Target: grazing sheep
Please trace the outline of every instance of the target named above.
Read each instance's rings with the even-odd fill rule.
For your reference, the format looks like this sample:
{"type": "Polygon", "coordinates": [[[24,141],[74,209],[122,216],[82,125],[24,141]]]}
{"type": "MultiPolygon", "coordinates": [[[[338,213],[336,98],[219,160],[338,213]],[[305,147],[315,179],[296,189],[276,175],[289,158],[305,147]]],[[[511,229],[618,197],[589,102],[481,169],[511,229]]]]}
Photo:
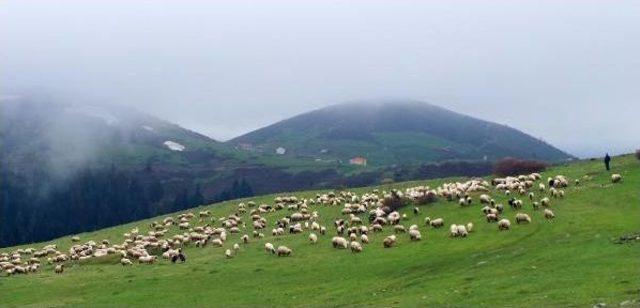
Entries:
{"type": "Polygon", "coordinates": [[[405,233],[406,231],[405,227],[402,225],[395,225],[394,228],[395,233],[405,233]]]}
{"type": "Polygon", "coordinates": [[[131,260],[127,258],[123,258],[125,257],[121,258],[120,263],[124,266],[131,265],[133,264],[131,260]]]}
{"type": "Polygon", "coordinates": [[[264,248],[267,253],[275,254],[276,252],[276,251],[273,244],[269,243],[265,243],[264,248]]]}
{"type": "Polygon", "coordinates": [[[413,241],[417,241],[421,240],[421,234],[419,230],[415,229],[411,230],[409,232],[410,239],[413,241]]]}
{"type": "Polygon", "coordinates": [[[498,229],[501,230],[509,230],[511,225],[509,220],[507,219],[501,219],[498,223],[498,229]]]}
{"type": "Polygon", "coordinates": [[[226,249],[225,253],[225,257],[228,258],[232,258],[233,256],[233,254],[231,250],[230,249],[226,249]]]}
{"type": "Polygon", "coordinates": [[[619,174],[612,174],[611,177],[611,182],[613,183],[617,183],[621,181],[622,181],[623,177],[619,174]]]}
{"type": "Polygon", "coordinates": [[[541,183],[539,183],[538,188],[540,192],[544,192],[546,189],[546,188],[545,184],[541,183]]]}
{"type": "Polygon", "coordinates": [[[361,244],[356,241],[352,241],[350,244],[350,246],[351,252],[356,253],[362,252],[363,248],[361,244]]]}
{"type": "Polygon", "coordinates": [[[153,264],[155,262],[156,258],[156,256],[151,255],[147,255],[145,256],[140,256],[138,259],[139,263],[153,264]]]}
{"type": "Polygon", "coordinates": [[[497,204],[495,208],[499,213],[502,213],[504,210],[504,206],[501,204],[497,204]]]}
{"type": "Polygon", "coordinates": [[[468,232],[465,226],[463,225],[457,225],[457,233],[459,237],[466,237],[468,234],[468,232]]]}
{"type": "Polygon", "coordinates": [[[383,247],[386,248],[390,248],[394,246],[396,242],[396,236],[394,235],[389,235],[391,236],[387,236],[383,241],[383,247]]]}
{"type": "Polygon", "coordinates": [[[515,219],[517,224],[520,224],[521,222],[530,223],[531,221],[531,219],[529,215],[524,213],[517,213],[515,219]]]}
{"type": "Polygon", "coordinates": [[[336,236],[332,238],[332,246],[335,248],[339,248],[344,249],[348,248],[348,242],[345,238],[336,236]]]}
{"type": "Polygon", "coordinates": [[[55,266],[54,271],[56,274],[60,274],[64,272],[64,264],[59,264],[55,266]]]}
{"type": "Polygon", "coordinates": [[[538,210],[539,208],[539,203],[536,201],[532,202],[533,211],[534,210],[538,210]]]}
{"type": "Polygon", "coordinates": [[[72,236],[71,239],[72,242],[78,242],[80,241],[80,237],[78,236],[72,236]]]}
{"type": "Polygon", "coordinates": [[[439,218],[435,219],[430,222],[430,226],[434,228],[439,228],[443,226],[444,226],[444,220],[442,218],[439,218]]]}
{"type": "Polygon", "coordinates": [[[369,243],[369,239],[367,235],[365,234],[361,234],[360,239],[362,243],[367,244],[369,243]]]}
{"type": "Polygon", "coordinates": [[[250,243],[249,242],[249,236],[245,234],[245,236],[244,234],[241,238],[244,244],[250,243]]]}
{"type": "Polygon", "coordinates": [[[358,239],[356,238],[358,238],[356,233],[349,233],[349,237],[350,241],[354,241],[358,239]]]}
{"type": "Polygon", "coordinates": [[[285,246],[279,246],[276,251],[277,256],[279,257],[286,256],[290,256],[292,251],[291,249],[285,246]]]}
{"type": "Polygon", "coordinates": [[[544,198],[540,200],[540,204],[545,207],[549,207],[550,205],[550,199],[547,197],[544,198]]]}
{"type": "Polygon", "coordinates": [[[480,195],[479,199],[481,204],[489,204],[491,203],[491,199],[490,196],[486,195],[487,194],[484,194],[480,195]]]}
{"type": "Polygon", "coordinates": [[[236,242],[233,246],[233,250],[235,251],[239,251],[240,249],[240,245],[237,243],[236,242]]]}
{"type": "Polygon", "coordinates": [[[418,207],[414,207],[413,211],[415,215],[418,215],[420,213],[420,209],[418,207]]]}
{"type": "Polygon", "coordinates": [[[497,222],[498,220],[498,215],[493,213],[489,213],[491,214],[487,214],[486,217],[487,222],[497,222]]]}
{"type": "Polygon", "coordinates": [[[313,244],[315,244],[316,243],[318,239],[316,234],[314,233],[310,233],[309,236],[309,241],[313,244]]]}
{"type": "Polygon", "coordinates": [[[470,223],[467,223],[466,227],[466,231],[470,233],[471,232],[472,232],[474,226],[472,222],[468,222],[470,223]]]}
{"type": "Polygon", "coordinates": [[[555,216],[552,210],[548,209],[545,209],[543,213],[544,213],[544,217],[547,219],[551,219],[555,218],[555,216]]]}

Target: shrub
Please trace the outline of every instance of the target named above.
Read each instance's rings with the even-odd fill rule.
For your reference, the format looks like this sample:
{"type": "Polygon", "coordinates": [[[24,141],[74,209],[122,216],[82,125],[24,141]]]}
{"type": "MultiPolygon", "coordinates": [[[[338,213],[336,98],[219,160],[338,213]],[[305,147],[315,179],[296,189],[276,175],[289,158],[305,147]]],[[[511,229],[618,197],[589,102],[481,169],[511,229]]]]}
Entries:
{"type": "Polygon", "coordinates": [[[546,169],[548,164],[544,162],[531,160],[522,160],[514,158],[508,157],[495,163],[493,170],[493,173],[499,176],[511,176],[523,174],[527,174],[535,172],[540,172],[546,169]]]}
{"type": "Polygon", "coordinates": [[[640,160],[640,149],[639,149],[635,151],[635,155],[638,160],[640,160]]]}
{"type": "Polygon", "coordinates": [[[416,198],[416,203],[421,205],[426,204],[433,203],[437,201],[437,195],[431,191],[428,191],[416,198]]]}
{"type": "Polygon", "coordinates": [[[392,211],[396,210],[404,206],[405,205],[404,198],[399,195],[394,189],[387,197],[386,195],[382,201],[383,205],[383,206],[389,208],[391,212],[392,211]]]}

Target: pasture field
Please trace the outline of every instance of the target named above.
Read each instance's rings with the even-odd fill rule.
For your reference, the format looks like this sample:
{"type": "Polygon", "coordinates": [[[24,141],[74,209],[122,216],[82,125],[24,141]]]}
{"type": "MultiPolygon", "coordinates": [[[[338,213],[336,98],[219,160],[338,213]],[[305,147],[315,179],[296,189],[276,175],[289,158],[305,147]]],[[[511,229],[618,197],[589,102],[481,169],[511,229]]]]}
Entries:
{"type": "MultiPolygon", "coordinates": [[[[253,230],[249,224],[244,232],[229,235],[223,248],[186,246],[187,263],[175,264],[161,259],[153,265],[139,264],[123,267],[115,255],[83,261],[69,261],[63,274],[54,274],[53,265],[44,264],[40,272],[24,275],[0,276],[0,306],[235,306],[488,306],[516,306],[539,307],[568,306],[590,307],[598,303],[636,307],[640,305],[640,239],[616,243],[620,236],[640,233],[640,162],[630,155],[613,158],[611,172],[605,171],[601,161],[580,161],[550,168],[542,174],[543,183],[548,176],[562,174],[571,180],[564,199],[552,199],[551,208],[557,217],[553,220],[544,220],[542,210],[534,211],[526,195],[519,197],[526,203],[521,211],[531,215],[532,223],[517,225],[514,219],[516,211],[507,206],[507,196],[493,189],[489,194],[506,207],[503,216],[512,222],[512,230],[499,232],[495,223],[486,223],[475,193],[473,205],[465,207],[441,198],[435,203],[420,206],[421,213],[414,215],[411,204],[401,209],[408,216],[400,223],[407,227],[417,223],[422,234],[422,241],[410,242],[408,234],[399,234],[397,247],[383,249],[382,239],[394,231],[387,225],[382,233],[370,233],[371,244],[365,244],[363,252],[358,254],[332,248],[331,239],[335,234],[334,219],[347,217],[340,213],[342,206],[312,205],[309,210],[317,210],[321,221],[328,231],[315,245],[309,243],[307,230],[300,234],[273,237],[270,232],[275,220],[289,214],[287,209],[264,215],[268,222],[263,239],[250,238],[249,244],[242,244],[235,258],[225,259],[224,251],[240,241],[240,236],[253,230]],[[449,224],[474,222],[474,231],[466,238],[449,238],[449,224]],[[291,257],[277,257],[264,251],[265,242],[287,246],[293,250],[291,257]],[[445,227],[438,229],[426,228],[423,221],[426,216],[445,218],[445,227]],[[620,173],[624,178],[621,183],[611,184],[611,173],[620,173]],[[574,185],[573,179],[581,179],[580,185],[574,185]]],[[[122,243],[124,233],[137,226],[143,234],[151,221],[167,217],[160,217],[78,235],[82,241],[107,239],[114,243],[122,243]]],[[[420,185],[435,187],[445,182],[467,179],[452,178],[352,189],[360,194],[375,189],[405,188],[420,185]]],[[[194,214],[208,208],[216,218],[234,213],[240,199],[193,209],[194,214]]],[[[48,243],[56,243],[61,251],[66,252],[72,243],[69,236],[48,242],[0,249],[2,253],[25,247],[39,248],[48,243]]],[[[272,204],[275,194],[241,200],[272,204]]],[[[309,198],[325,191],[293,192],[298,198],[309,198]]],[[[165,238],[182,231],[172,228],[165,238]]],[[[242,219],[251,222],[247,212],[242,219]]]]}

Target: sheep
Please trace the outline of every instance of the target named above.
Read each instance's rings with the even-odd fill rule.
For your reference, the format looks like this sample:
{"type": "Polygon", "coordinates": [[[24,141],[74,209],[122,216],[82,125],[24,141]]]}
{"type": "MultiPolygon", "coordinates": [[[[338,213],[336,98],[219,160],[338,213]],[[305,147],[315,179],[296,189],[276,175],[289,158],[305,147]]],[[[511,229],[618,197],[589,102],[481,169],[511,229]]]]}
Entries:
{"type": "Polygon", "coordinates": [[[406,231],[405,227],[402,225],[395,225],[394,228],[394,232],[397,233],[405,233],[406,231]]]}
{"type": "Polygon", "coordinates": [[[326,233],[326,227],[322,226],[320,228],[320,233],[321,235],[325,235],[326,233]]]}
{"type": "Polygon", "coordinates": [[[365,234],[361,234],[360,239],[363,244],[367,244],[369,243],[369,239],[367,235],[365,234]]]}
{"type": "Polygon", "coordinates": [[[504,206],[501,204],[497,204],[495,208],[499,213],[502,213],[504,210],[504,206]]]}
{"type": "Polygon", "coordinates": [[[531,221],[531,219],[529,215],[524,213],[517,213],[515,219],[517,224],[519,224],[522,222],[530,223],[531,221]]]}
{"type": "Polygon", "coordinates": [[[484,194],[480,195],[479,199],[481,204],[489,204],[491,203],[491,199],[490,196],[486,195],[487,194],[484,194]]]}
{"type": "Polygon", "coordinates": [[[509,220],[507,219],[501,219],[498,223],[498,229],[501,230],[509,230],[511,225],[509,220]]]}
{"type": "Polygon", "coordinates": [[[540,199],[540,205],[542,205],[544,207],[549,207],[550,205],[550,199],[547,197],[540,199]]]}
{"type": "Polygon", "coordinates": [[[125,266],[130,265],[132,265],[133,264],[131,260],[127,258],[123,257],[120,261],[121,265],[125,266]]]}
{"type": "Polygon", "coordinates": [[[352,241],[350,244],[350,246],[351,252],[355,253],[359,253],[362,252],[363,248],[361,244],[356,241],[352,241]]]}
{"type": "Polygon", "coordinates": [[[237,243],[236,242],[233,246],[233,250],[235,251],[239,251],[240,249],[240,245],[237,243]]]}
{"type": "Polygon", "coordinates": [[[78,236],[72,236],[71,239],[72,242],[78,242],[80,241],[80,237],[78,236]]]}
{"type": "Polygon", "coordinates": [[[418,207],[414,207],[413,209],[413,213],[416,215],[418,215],[420,213],[420,209],[418,207]]]}
{"type": "Polygon", "coordinates": [[[547,219],[551,219],[555,218],[555,215],[552,210],[548,209],[545,209],[543,213],[544,213],[544,217],[547,219]]]}
{"type": "Polygon", "coordinates": [[[613,183],[617,183],[621,182],[623,178],[622,177],[620,174],[612,174],[611,177],[611,182],[613,183]]]}
{"type": "Polygon", "coordinates": [[[314,233],[310,233],[308,238],[311,243],[311,244],[315,244],[316,243],[318,239],[316,234],[314,233]]]}
{"type": "Polygon", "coordinates": [[[332,238],[332,246],[335,248],[339,248],[344,249],[348,248],[348,242],[345,238],[336,236],[332,238]]]}
{"type": "Polygon", "coordinates": [[[443,226],[444,226],[444,220],[442,218],[439,218],[435,219],[430,222],[430,226],[434,228],[439,228],[443,226]]]}
{"type": "Polygon", "coordinates": [[[64,271],[64,264],[59,264],[55,266],[54,271],[57,274],[62,274],[64,271]]]}
{"type": "Polygon", "coordinates": [[[225,252],[225,257],[228,258],[228,259],[233,258],[233,254],[231,250],[230,249],[226,249],[225,252]]]}
{"type": "Polygon", "coordinates": [[[265,243],[264,248],[267,253],[275,254],[276,252],[276,251],[273,244],[269,243],[265,243]]]}
{"type": "Polygon", "coordinates": [[[470,233],[471,232],[472,232],[474,226],[472,222],[468,222],[470,223],[467,223],[466,227],[466,231],[470,233]]]}
{"type": "Polygon", "coordinates": [[[279,246],[276,252],[278,257],[286,256],[290,256],[292,251],[291,249],[285,246],[279,246]]]}
{"type": "Polygon", "coordinates": [[[140,256],[138,259],[139,263],[153,264],[155,262],[156,258],[156,256],[150,255],[146,255],[144,256],[140,256]]]}
{"type": "Polygon", "coordinates": [[[415,229],[411,230],[409,232],[410,239],[413,241],[417,241],[421,240],[421,234],[419,230],[415,229]]]}
{"type": "Polygon", "coordinates": [[[223,245],[223,241],[220,239],[213,239],[211,242],[211,243],[213,246],[222,247],[223,245]]]}
{"type": "Polygon", "coordinates": [[[546,188],[545,184],[541,183],[539,183],[538,188],[538,189],[540,192],[544,192],[546,189],[546,188]]]}
{"type": "Polygon", "coordinates": [[[383,241],[383,247],[386,248],[390,248],[394,246],[396,242],[396,236],[394,235],[389,235],[391,236],[387,236],[383,241]]]}
{"type": "Polygon", "coordinates": [[[466,237],[468,234],[468,232],[465,226],[463,225],[457,225],[457,236],[462,237],[466,237]]]}
{"type": "Polygon", "coordinates": [[[358,239],[356,238],[358,238],[356,233],[349,233],[349,239],[350,241],[354,241],[358,239]]]}
{"type": "Polygon", "coordinates": [[[536,201],[532,202],[533,211],[534,210],[538,210],[539,208],[539,202],[536,201]]]}
{"type": "Polygon", "coordinates": [[[245,245],[246,244],[249,243],[249,236],[245,234],[245,235],[242,236],[241,239],[245,245]]]}
{"type": "Polygon", "coordinates": [[[486,218],[487,222],[497,222],[498,220],[498,215],[493,213],[490,213],[486,215],[486,218]]]}

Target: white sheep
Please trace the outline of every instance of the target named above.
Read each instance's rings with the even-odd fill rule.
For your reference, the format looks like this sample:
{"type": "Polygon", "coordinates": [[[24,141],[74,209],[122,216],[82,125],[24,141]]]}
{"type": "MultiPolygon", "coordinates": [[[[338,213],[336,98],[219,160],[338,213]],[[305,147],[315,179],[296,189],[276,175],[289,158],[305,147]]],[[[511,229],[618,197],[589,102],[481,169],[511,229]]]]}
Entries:
{"type": "Polygon", "coordinates": [[[348,242],[345,238],[336,236],[332,238],[332,246],[335,248],[340,248],[344,249],[348,248],[348,242]]]}
{"type": "Polygon", "coordinates": [[[233,254],[231,250],[230,249],[226,249],[225,253],[225,257],[228,258],[232,258],[233,256],[233,254]]]}
{"type": "Polygon", "coordinates": [[[552,210],[548,209],[545,209],[543,213],[544,213],[544,217],[547,219],[551,219],[555,218],[555,215],[552,210]]]}
{"type": "Polygon", "coordinates": [[[474,225],[472,222],[468,222],[470,223],[467,223],[466,227],[466,231],[470,233],[471,232],[472,232],[474,225]]]}
{"type": "Polygon", "coordinates": [[[444,226],[444,222],[443,218],[439,218],[432,220],[430,223],[431,227],[435,228],[439,228],[443,226],[444,226]]]}
{"type": "Polygon", "coordinates": [[[530,223],[531,221],[531,219],[529,215],[524,213],[517,213],[515,219],[517,224],[524,223],[530,223]]]}
{"type": "Polygon", "coordinates": [[[317,242],[318,238],[316,234],[314,233],[310,233],[309,236],[309,241],[313,244],[315,244],[317,242]]]}
{"type": "Polygon", "coordinates": [[[362,252],[363,248],[361,244],[356,241],[352,241],[350,244],[350,248],[352,252],[357,253],[362,252]]]}
{"type": "Polygon", "coordinates": [[[617,183],[621,181],[622,181],[623,177],[619,174],[612,174],[611,177],[611,182],[613,183],[617,183]]]}
{"type": "Polygon", "coordinates": [[[365,234],[361,234],[360,239],[363,244],[367,244],[369,243],[369,239],[367,235],[365,234]]]}
{"type": "Polygon", "coordinates": [[[265,243],[264,248],[267,253],[275,254],[276,252],[276,251],[273,244],[269,243],[265,243]]]}
{"type": "Polygon", "coordinates": [[[290,256],[292,251],[291,249],[285,246],[279,246],[276,251],[277,255],[277,256],[281,257],[282,256],[290,256]]]}
{"type": "Polygon", "coordinates": [[[131,260],[127,258],[123,257],[122,259],[121,257],[120,263],[124,266],[131,265],[133,264],[131,260]]]}
{"type": "Polygon", "coordinates": [[[383,241],[383,247],[385,248],[389,248],[394,246],[396,242],[396,236],[394,235],[389,235],[391,236],[387,236],[383,241]]]}
{"type": "Polygon", "coordinates": [[[511,225],[509,220],[507,219],[501,219],[498,223],[498,229],[501,230],[509,230],[511,225]]]}
{"type": "Polygon", "coordinates": [[[60,274],[64,272],[64,264],[59,264],[55,266],[54,271],[56,274],[60,274]]]}
{"type": "Polygon", "coordinates": [[[415,229],[411,230],[409,232],[410,239],[413,241],[417,241],[421,240],[421,234],[419,230],[415,229]]]}

